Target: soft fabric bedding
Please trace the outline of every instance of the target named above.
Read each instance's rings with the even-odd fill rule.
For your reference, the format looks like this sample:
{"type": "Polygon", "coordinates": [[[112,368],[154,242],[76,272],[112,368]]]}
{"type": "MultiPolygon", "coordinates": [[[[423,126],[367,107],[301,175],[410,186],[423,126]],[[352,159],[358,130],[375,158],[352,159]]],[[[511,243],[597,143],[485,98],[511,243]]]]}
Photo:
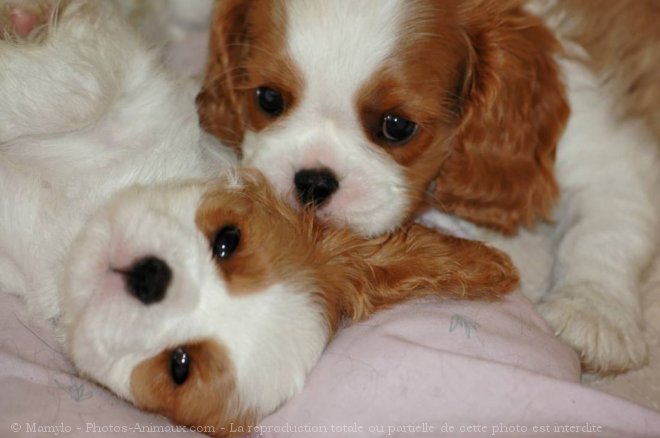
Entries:
{"type": "MultiPolygon", "coordinates": [[[[556,339],[525,297],[516,292],[500,303],[476,303],[429,300],[412,302],[381,313],[367,321],[341,330],[310,375],[303,391],[263,421],[252,433],[256,436],[370,436],[541,436],[562,431],[596,436],[627,437],[660,437],[660,414],[629,402],[586,387],[579,383],[579,362],[575,353],[556,339]]],[[[88,436],[91,432],[132,436],[151,431],[150,436],[170,436],[174,433],[192,434],[169,423],[166,419],[140,411],[98,386],[76,376],[73,366],[62,353],[48,324],[31,320],[20,298],[2,294],[0,300],[0,436],[35,436],[36,432],[52,433],[61,432],[60,436],[88,436]]]]}

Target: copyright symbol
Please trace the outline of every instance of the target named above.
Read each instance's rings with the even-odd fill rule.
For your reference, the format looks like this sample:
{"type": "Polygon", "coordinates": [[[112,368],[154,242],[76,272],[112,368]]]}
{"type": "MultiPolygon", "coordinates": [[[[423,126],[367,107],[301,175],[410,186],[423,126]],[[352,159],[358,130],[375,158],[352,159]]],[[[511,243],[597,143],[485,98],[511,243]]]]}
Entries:
{"type": "Polygon", "coordinates": [[[21,425],[18,423],[13,423],[10,427],[13,432],[19,432],[21,429],[21,425]]]}

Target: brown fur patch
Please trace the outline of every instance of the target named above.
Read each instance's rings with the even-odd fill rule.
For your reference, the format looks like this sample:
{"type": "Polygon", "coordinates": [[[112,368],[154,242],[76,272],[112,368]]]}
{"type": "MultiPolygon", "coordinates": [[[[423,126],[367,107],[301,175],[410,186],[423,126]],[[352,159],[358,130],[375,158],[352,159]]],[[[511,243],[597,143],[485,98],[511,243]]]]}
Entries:
{"type": "Polygon", "coordinates": [[[277,120],[263,113],[256,105],[256,89],[261,86],[275,88],[283,94],[286,112],[296,105],[302,85],[300,75],[295,71],[284,50],[284,42],[286,19],[283,3],[271,0],[220,0],[215,2],[209,47],[209,54],[203,87],[197,98],[197,102],[201,123],[204,128],[227,144],[239,148],[247,126],[258,132],[277,120]]]}
{"type": "Polygon", "coordinates": [[[454,29],[455,11],[451,2],[437,2],[411,1],[406,4],[409,9],[407,18],[402,27],[406,30],[399,38],[395,54],[387,60],[386,64],[367,81],[358,95],[357,108],[367,135],[401,165],[405,167],[408,186],[412,198],[410,215],[423,203],[429,183],[434,179],[451,152],[453,134],[460,118],[461,106],[461,90],[464,77],[464,64],[465,42],[461,34],[454,29]],[[373,133],[379,129],[382,116],[391,113],[404,117],[418,124],[418,133],[406,144],[391,146],[374,138],[373,133]]]}
{"type": "Polygon", "coordinates": [[[219,272],[227,281],[230,293],[256,292],[268,286],[289,278],[295,279],[308,263],[306,259],[313,250],[310,246],[314,239],[307,235],[304,227],[307,221],[294,210],[274,195],[272,191],[261,175],[250,171],[243,171],[241,181],[242,186],[228,189],[225,185],[219,184],[213,187],[205,194],[196,215],[197,226],[209,241],[209,248],[218,230],[228,225],[237,226],[241,232],[240,243],[232,256],[225,260],[216,260],[219,272]]]}
{"type": "Polygon", "coordinates": [[[315,218],[312,212],[299,213],[276,195],[260,173],[250,170],[242,170],[242,188],[228,190],[221,184],[210,190],[202,202],[197,215],[197,224],[210,241],[214,233],[228,223],[236,224],[242,229],[242,243],[230,260],[218,262],[220,273],[227,279],[231,292],[256,292],[265,286],[282,282],[296,283],[299,290],[306,290],[322,301],[330,327],[335,329],[342,315],[360,319],[383,307],[420,295],[435,295],[452,298],[479,299],[493,299],[515,287],[518,279],[517,272],[506,255],[481,243],[445,236],[418,225],[410,225],[390,235],[374,239],[365,238],[345,229],[338,229],[315,218]]]}
{"type": "Polygon", "coordinates": [[[436,181],[430,201],[440,208],[482,225],[512,234],[520,225],[530,226],[540,219],[548,219],[558,196],[558,188],[554,175],[555,150],[569,113],[563,85],[553,57],[560,49],[558,42],[539,19],[523,11],[519,1],[480,0],[435,2],[424,0],[409,1],[409,18],[397,52],[382,71],[376,73],[363,90],[358,104],[367,130],[373,130],[373,121],[391,110],[419,123],[420,132],[406,145],[383,148],[398,162],[406,167],[414,206],[421,206],[429,181],[436,181]]]}
{"type": "Polygon", "coordinates": [[[325,263],[321,266],[330,297],[339,297],[342,313],[356,321],[366,318],[376,311],[415,297],[434,296],[457,299],[493,300],[516,287],[518,279],[516,269],[505,254],[478,242],[464,240],[438,234],[419,225],[412,225],[397,233],[370,240],[359,239],[347,240],[341,235],[323,240],[325,263]]]}
{"type": "Polygon", "coordinates": [[[134,369],[131,378],[131,392],[138,407],[164,415],[179,424],[190,426],[206,426],[210,435],[219,436],[228,435],[230,430],[241,426],[254,425],[257,420],[255,414],[242,406],[236,392],[235,371],[224,347],[213,341],[201,341],[181,347],[191,356],[189,376],[183,384],[177,385],[170,376],[170,356],[173,350],[166,350],[152,358],[145,360],[134,369]]]}
{"type": "Polygon", "coordinates": [[[557,66],[553,58],[561,49],[553,35],[538,18],[525,12],[517,0],[472,0],[454,3],[454,26],[438,29],[439,37],[451,32],[463,34],[465,75],[461,93],[461,119],[455,132],[451,151],[436,180],[434,200],[439,207],[479,224],[512,234],[520,225],[531,226],[537,219],[548,219],[558,196],[558,188],[554,175],[554,162],[556,147],[569,115],[569,109],[557,66]]]}
{"type": "Polygon", "coordinates": [[[589,66],[602,76],[604,80],[616,94],[619,105],[616,109],[622,117],[638,117],[644,119],[660,144],[660,3],[656,0],[561,0],[557,3],[555,11],[565,15],[565,19],[559,24],[558,29],[561,35],[579,43],[590,55],[589,66]]]}

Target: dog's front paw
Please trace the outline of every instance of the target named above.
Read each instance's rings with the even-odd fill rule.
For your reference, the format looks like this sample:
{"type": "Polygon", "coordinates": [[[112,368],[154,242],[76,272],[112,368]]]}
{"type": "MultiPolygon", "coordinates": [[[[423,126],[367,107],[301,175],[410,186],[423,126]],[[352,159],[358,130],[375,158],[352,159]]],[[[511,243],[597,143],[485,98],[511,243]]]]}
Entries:
{"type": "MultiPolygon", "coordinates": [[[[555,331],[557,335],[580,353],[584,371],[601,375],[621,373],[644,365],[648,359],[648,349],[646,340],[637,315],[619,301],[613,299],[595,284],[586,283],[570,287],[566,286],[553,290],[539,305],[538,309],[555,331]]],[[[623,298],[630,300],[635,297],[629,292],[625,291],[630,295],[623,298]]]]}

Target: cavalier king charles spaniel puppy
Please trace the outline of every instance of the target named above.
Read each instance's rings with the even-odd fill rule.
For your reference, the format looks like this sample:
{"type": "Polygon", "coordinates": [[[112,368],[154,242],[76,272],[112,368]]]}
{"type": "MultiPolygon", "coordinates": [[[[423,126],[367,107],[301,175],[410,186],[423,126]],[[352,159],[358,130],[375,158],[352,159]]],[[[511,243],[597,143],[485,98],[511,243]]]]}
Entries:
{"type": "Polygon", "coordinates": [[[380,309],[417,296],[494,300],[517,286],[518,275],[508,256],[483,244],[440,234],[419,225],[409,225],[391,234],[372,239],[321,221],[311,213],[301,214],[278,197],[258,170],[234,170],[231,155],[201,131],[194,103],[194,85],[165,71],[157,57],[106,1],[74,0],[66,1],[0,2],[0,218],[0,291],[22,295],[34,313],[53,320],[63,345],[80,372],[142,408],[154,411],[184,425],[208,426],[220,437],[235,427],[253,425],[302,388],[305,378],[343,319],[358,321],[380,309]]]}
{"type": "Polygon", "coordinates": [[[587,66],[588,56],[576,41],[558,31],[556,2],[511,0],[287,0],[217,0],[215,5],[205,83],[197,100],[203,127],[241,153],[243,163],[260,168],[280,193],[296,206],[313,206],[318,215],[369,236],[389,232],[429,205],[437,208],[438,223],[453,222],[470,237],[490,240],[511,250],[513,258],[525,261],[530,254],[516,254],[512,247],[525,237],[543,240],[552,256],[535,279],[523,272],[523,285],[545,285],[523,289],[562,338],[581,353],[585,370],[604,373],[621,371],[642,365],[648,359],[639,299],[639,278],[656,248],[660,229],[657,204],[658,149],[640,122],[618,120],[615,101],[587,66]]]}
{"type": "Polygon", "coordinates": [[[327,224],[310,214],[302,215],[278,197],[258,171],[239,171],[212,182],[183,183],[161,187],[134,188],[117,196],[89,220],[72,246],[66,263],[61,287],[64,335],[73,361],[82,372],[143,409],[157,412],[182,425],[209,426],[219,437],[239,428],[246,430],[302,389],[306,376],[344,319],[358,322],[378,310],[414,297],[431,296],[461,299],[494,300],[517,285],[516,271],[506,255],[481,243],[443,235],[416,224],[389,235],[371,239],[327,224]]]}

